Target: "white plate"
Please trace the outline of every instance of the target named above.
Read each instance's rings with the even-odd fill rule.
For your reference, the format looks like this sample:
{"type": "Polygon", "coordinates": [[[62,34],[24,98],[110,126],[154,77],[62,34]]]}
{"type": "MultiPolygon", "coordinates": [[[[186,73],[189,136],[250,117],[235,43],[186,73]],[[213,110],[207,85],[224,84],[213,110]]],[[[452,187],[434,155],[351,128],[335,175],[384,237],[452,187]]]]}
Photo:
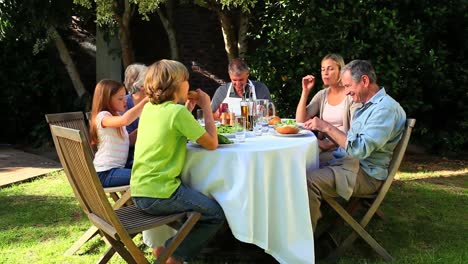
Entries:
{"type": "Polygon", "coordinates": [[[283,137],[296,137],[305,136],[311,134],[312,132],[308,130],[299,130],[301,131],[296,134],[283,134],[279,133],[276,131],[275,130],[273,134],[274,136],[283,137]]]}
{"type": "Polygon", "coordinates": [[[226,137],[232,139],[230,138],[235,138],[235,134],[233,133],[222,133],[221,135],[225,136],[226,137]]]}
{"type": "Polygon", "coordinates": [[[222,148],[231,147],[235,145],[234,141],[233,143],[227,144],[218,144],[218,148],[222,148]]]}
{"type": "MultiPolygon", "coordinates": [[[[235,133],[229,133],[231,134],[226,133],[222,133],[222,135],[230,139],[236,138],[235,137],[235,133]]],[[[246,134],[246,138],[253,137],[255,136],[253,132],[251,131],[247,131],[246,134]]]]}

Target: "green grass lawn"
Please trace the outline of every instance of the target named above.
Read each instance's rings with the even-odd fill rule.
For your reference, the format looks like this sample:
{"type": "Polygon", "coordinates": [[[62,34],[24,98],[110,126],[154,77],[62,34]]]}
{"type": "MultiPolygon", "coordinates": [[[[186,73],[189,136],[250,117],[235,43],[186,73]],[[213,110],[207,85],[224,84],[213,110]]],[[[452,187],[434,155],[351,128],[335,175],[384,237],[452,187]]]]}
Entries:
{"type": "MultiPolygon", "coordinates": [[[[395,182],[385,200],[382,206],[388,220],[373,219],[369,225],[370,232],[388,251],[395,259],[394,263],[468,263],[468,162],[438,158],[409,156],[404,162],[395,182]]],[[[34,181],[0,189],[0,263],[95,263],[102,254],[106,247],[97,237],[89,242],[73,256],[62,255],[91,224],[82,212],[63,173],[59,172],[41,178],[34,181]]],[[[354,263],[384,263],[364,241],[356,240],[355,245],[339,262],[343,264],[354,263]]],[[[119,256],[115,255],[109,263],[125,263],[119,256]]],[[[151,260],[150,249],[143,247],[151,260]]],[[[217,263],[241,263],[223,260],[217,263]]],[[[141,244],[141,237],[137,237],[136,242],[141,244]]]]}

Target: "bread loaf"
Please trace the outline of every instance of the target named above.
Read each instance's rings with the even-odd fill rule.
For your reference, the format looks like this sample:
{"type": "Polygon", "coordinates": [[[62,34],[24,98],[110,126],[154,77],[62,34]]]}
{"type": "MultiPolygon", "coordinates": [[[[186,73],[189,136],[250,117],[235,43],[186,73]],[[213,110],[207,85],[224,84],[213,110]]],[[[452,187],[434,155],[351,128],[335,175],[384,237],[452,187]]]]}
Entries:
{"type": "Polygon", "coordinates": [[[282,126],[276,127],[276,131],[279,133],[284,134],[296,134],[300,132],[299,128],[293,125],[286,125],[282,126]]]}
{"type": "Polygon", "coordinates": [[[281,118],[277,116],[275,116],[269,120],[269,125],[276,125],[276,124],[281,122],[281,118]]]}

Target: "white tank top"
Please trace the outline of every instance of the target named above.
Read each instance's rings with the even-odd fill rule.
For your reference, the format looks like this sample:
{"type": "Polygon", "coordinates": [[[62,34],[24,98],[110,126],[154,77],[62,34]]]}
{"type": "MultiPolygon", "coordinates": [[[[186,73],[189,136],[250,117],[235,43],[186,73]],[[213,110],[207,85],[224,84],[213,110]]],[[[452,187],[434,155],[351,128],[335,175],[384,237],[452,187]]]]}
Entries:
{"type": "Polygon", "coordinates": [[[329,104],[330,103],[326,102],[322,115],[322,119],[328,122],[342,131],[344,131],[343,118],[345,110],[345,99],[340,102],[339,104],[334,106],[329,104]]]}

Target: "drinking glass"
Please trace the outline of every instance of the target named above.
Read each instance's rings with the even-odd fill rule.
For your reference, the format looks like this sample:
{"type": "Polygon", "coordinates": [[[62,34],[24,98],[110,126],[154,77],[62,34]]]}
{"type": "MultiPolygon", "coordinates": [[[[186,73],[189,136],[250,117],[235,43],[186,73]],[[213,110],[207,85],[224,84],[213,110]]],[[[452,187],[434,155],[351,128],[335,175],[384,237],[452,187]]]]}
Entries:
{"type": "Polygon", "coordinates": [[[204,121],[203,110],[201,109],[197,109],[197,121],[198,121],[200,125],[204,126],[204,121]]]}
{"type": "Polygon", "coordinates": [[[248,101],[242,101],[240,102],[241,110],[241,116],[245,117],[247,121],[246,125],[246,129],[248,130],[252,130],[253,126],[253,122],[252,118],[253,118],[252,112],[253,110],[251,109],[250,102],[248,101]]]}
{"type": "Polygon", "coordinates": [[[257,121],[256,124],[256,130],[258,125],[259,127],[260,125],[261,133],[267,134],[268,132],[268,111],[269,101],[265,99],[256,99],[255,102],[256,113],[255,113],[257,121]]]}
{"type": "Polygon", "coordinates": [[[263,125],[262,118],[261,116],[257,116],[253,119],[255,119],[254,123],[253,130],[255,136],[260,136],[262,135],[262,131],[263,125]]]}
{"type": "Polygon", "coordinates": [[[246,126],[247,120],[244,116],[240,116],[235,118],[235,123],[234,127],[235,133],[235,138],[236,142],[244,142],[246,137],[246,126]]]}

